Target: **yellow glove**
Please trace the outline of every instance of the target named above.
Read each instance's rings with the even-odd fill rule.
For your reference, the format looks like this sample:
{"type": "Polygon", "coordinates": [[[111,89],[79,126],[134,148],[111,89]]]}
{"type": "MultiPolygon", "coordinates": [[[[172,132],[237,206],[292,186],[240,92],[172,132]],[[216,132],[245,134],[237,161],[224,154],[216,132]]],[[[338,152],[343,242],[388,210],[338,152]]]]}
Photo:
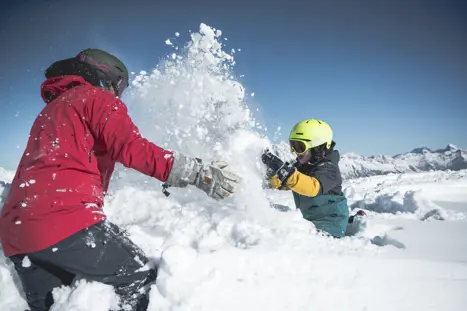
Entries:
{"type": "Polygon", "coordinates": [[[302,195],[313,197],[318,195],[320,188],[320,184],[318,180],[314,177],[308,176],[295,170],[295,172],[287,179],[285,187],[281,187],[281,183],[277,176],[273,176],[269,181],[272,187],[279,190],[292,190],[302,195]]]}
{"type": "Polygon", "coordinates": [[[274,175],[269,181],[269,182],[274,189],[283,190],[291,190],[287,187],[283,187],[281,186],[281,182],[278,178],[277,175],[274,175]]]}

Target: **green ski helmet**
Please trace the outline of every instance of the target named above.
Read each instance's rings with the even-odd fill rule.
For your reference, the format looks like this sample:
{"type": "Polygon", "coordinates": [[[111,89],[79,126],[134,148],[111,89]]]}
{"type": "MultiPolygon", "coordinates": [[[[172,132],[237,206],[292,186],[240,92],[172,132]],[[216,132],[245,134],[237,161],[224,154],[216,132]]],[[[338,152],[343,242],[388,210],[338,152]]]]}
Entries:
{"type": "Polygon", "coordinates": [[[309,149],[317,147],[325,144],[326,149],[332,148],[331,147],[333,139],[333,132],[330,126],[325,122],[321,120],[315,119],[307,119],[297,123],[292,129],[289,136],[289,142],[291,147],[291,151],[299,155],[303,154],[309,149]]]}
{"type": "Polygon", "coordinates": [[[129,76],[128,71],[124,63],[120,59],[109,53],[99,49],[89,48],[80,52],[76,57],[80,60],[89,64],[96,68],[100,80],[104,88],[108,89],[113,88],[117,96],[120,97],[125,89],[129,86],[129,76]]]}

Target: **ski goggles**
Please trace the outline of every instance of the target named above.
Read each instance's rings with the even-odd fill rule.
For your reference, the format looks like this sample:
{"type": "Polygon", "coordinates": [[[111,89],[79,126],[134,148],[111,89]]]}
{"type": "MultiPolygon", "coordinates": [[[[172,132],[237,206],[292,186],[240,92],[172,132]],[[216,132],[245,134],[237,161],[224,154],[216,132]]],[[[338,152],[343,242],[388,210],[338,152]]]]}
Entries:
{"type": "Polygon", "coordinates": [[[291,148],[291,152],[300,155],[304,153],[309,149],[311,148],[311,143],[310,141],[294,140],[289,140],[289,143],[291,148]]]}

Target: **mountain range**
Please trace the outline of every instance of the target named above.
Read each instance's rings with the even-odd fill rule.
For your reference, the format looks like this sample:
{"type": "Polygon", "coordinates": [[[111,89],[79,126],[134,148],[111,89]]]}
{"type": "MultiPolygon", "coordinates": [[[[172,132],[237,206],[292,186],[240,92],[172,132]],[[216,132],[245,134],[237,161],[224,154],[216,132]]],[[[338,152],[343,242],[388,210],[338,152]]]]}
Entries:
{"type": "MultiPolygon", "coordinates": [[[[433,150],[426,147],[422,147],[416,148],[409,152],[398,154],[394,156],[383,155],[369,156],[364,156],[353,153],[347,153],[341,154],[341,158],[339,164],[343,178],[346,179],[379,175],[383,175],[391,173],[420,172],[434,170],[450,170],[454,171],[467,169],[467,149],[463,149],[453,144],[449,144],[445,148],[433,150]]],[[[273,146],[273,150],[283,159],[292,160],[294,156],[290,153],[288,143],[282,142],[273,146]]]]}

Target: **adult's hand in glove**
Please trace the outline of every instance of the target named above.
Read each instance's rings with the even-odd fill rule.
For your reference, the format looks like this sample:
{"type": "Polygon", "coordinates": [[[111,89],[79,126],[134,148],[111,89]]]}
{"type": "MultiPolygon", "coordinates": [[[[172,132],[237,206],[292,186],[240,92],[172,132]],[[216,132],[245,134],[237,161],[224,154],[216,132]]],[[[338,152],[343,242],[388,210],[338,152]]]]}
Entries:
{"type": "Polygon", "coordinates": [[[203,164],[202,160],[198,158],[187,157],[181,153],[175,153],[174,162],[169,175],[165,183],[165,187],[185,187],[188,185],[192,185],[204,191],[209,196],[217,200],[231,196],[236,190],[241,178],[232,172],[223,169],[229,165],[227,163],[220,161],[213,162],[210,164],[203,164]]]}
{"type": "Polygon", "coordinates": [[[217,200],[223,199],[230,196],[235,192],[238,185],[241,180],[239,176],[229,171],[223,169],[229,165],[226,162],[218,161],[212,163],[209,165],[203,165],[198,174],[194,182],[194,186],[202,190],[209,196],[217,200]]]}

